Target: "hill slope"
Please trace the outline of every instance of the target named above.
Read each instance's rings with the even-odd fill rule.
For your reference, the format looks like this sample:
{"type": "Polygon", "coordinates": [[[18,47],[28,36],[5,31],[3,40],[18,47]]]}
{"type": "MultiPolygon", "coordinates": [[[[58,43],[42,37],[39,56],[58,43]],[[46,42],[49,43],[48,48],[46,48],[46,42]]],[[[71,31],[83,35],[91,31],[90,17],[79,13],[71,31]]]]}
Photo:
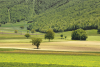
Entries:
{"type": "Polygon", "coordinates": [[[29,28],[30,29],[32,28],[37,30],[38,31],[45,32],[47,29],[52,28],[55,32],[62,31],[72,30],[80,28],[87,29],[96,29],[98,28],[98,24],[100,21],[100,1],[98,0],[71,0],[58,7],[56,6],[57,7],[53,7],[45,11],[45,13],[42,13],[37,16],[33,17],[33,20],[37,20],[33,22],[34,23],[30,25],[29,28]]]}
{"type": "Polygon", "coordinates": [[[22,21],[20,20],[25,20],[29,21],[29,22],[28,26],[29,25],[27,29],[29,30],[34,29],[41,32],[45,32],[47,29],[51,28],[56,32],[66,31],[70,30],[74,30],[79,28],[88,29],[97,29],[98,27],[98,25],[100,21],[100,1],[98,0],[0,0],[0,23],[4,23],[4,24],[8,22],[11,23],[9,22],[14,23],[22,21]]]}
{"type": "Polygon", "coordinates": [[[8,22],[11,23],[9,22],[14,23],[16,23],[16,20],[18,22],[25,19],[26,20],[27,20],[31,17],[29,17],[30,15],[33,16],[34,14],[33,7],[34,9],[34,0],[0,0],[0,23],[3,23],[4,24],[8,22]]]}

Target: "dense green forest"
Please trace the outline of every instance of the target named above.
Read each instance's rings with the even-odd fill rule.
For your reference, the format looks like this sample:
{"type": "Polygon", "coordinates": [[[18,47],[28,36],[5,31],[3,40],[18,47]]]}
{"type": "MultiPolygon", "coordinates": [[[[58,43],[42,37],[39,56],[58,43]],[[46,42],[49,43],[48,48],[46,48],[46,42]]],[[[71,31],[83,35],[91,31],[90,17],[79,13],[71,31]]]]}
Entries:
{"type": "Polygon", "coordinates": [[[98,0],[0,0],[0,23],[4,23],[2,24],[9,23],[14,23],[19,22],[23,20],[27,21],[27,22],[29,26],[27,28],[28,30],[35,29],[37,31],[42,32],[46,32],[47,29],[52,28],[55,32],[59,32],[73,30],[80,28],[82,28],[86,30],[89,29],[97,29],[98,27],[98,25],[100,21],[100,1],[98,0]]]}
{"type": "Polygon", "coordinates": [[[8,23],[13,23],[20,22],[22,20],[29,20],[30,17],[34,15],[34,10],[33,12],[34,6],[34,1],[32,0],[0,0],[0,23],[5,23],[3,24],[10,22],[8,23]]]}

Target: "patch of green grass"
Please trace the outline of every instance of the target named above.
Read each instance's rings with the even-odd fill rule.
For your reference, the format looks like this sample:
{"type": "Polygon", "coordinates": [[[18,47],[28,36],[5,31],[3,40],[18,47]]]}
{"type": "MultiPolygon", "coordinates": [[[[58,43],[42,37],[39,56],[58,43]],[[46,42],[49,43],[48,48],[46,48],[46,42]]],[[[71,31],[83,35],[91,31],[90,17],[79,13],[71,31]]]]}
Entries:
{"type": "Polygon", "coordinates": [[[86,30],[86,32],[88,35],[89,36],[100,36],[100,34],[98,34],[96,29],[91,29],[93,30],[86,30]]]}
{"type": "Polygon", "coordinates": [[[100,36],[88,36],[87,41],[100,41],[100,36]]]}
{"type": "MultiPolygon", "coordinates": [[[[19,34],[0,34],[0,39],[27,39],[24,35],[23,33],[23,35],[19,34]]],[[[30,35],[32,36],[28,38],[30,39],[34,37],[44,38],[44,34],[40,34],[42,33],[38,34],[40,33],[34,33],[34,35],[30,35]]]]}
{"type": "MultiPolygon", "coordinates": [[[[31,36],[28,40],[24,35],[18,34],[2,34],[1,32],[0,37],[0,42],[29,42],[31,38],[36,37],[42,38],[43,40],[43,42],[48,42],[49,40],[44,38],[44,34],[46,33],[41,33],[37,32],[32,35],[31,36]],[[24,41],[24,39],[25,39],[25,40],[24,41]]],[[[50,41],[52,42],[65,41],[70,41],[71,39],[71,35],[72,31],[66,31],[68,32],[63,32],[55,33],[55,36],[53,40],[50,41]],[[61,39],[60,35],[63,34],[63,39],[61,39]],[[66,40],[65,37],[65,36],[67,36],[66,40]]],[[[86,30],[88,36],[87,41],[100,41],[100,34],[97,34],[97,30],[93,29],[94,30],[86,30]]]]}
{"type": "Polygon", "coordinates": [[[98,67],[100,66],[100,56],[84,56],[78,55],[80,56],[68,55],[49,55],[35,54],[8,54],[0,53],[0,59],[1,57],[0,62],[9,62],[7,63],[11,62],[26,63],[31,63],[46,64],[50,64],[65,65],[80,66],[88,66],[93,67],[91,66],[98,67]]]}
{"type": "Polygon", "coordinates": [[[0,51],[12,51],[16,49],[10,49],[4,48],[0,48],[0,51]]]}
{"type": "Polygon", "coordinates": [[[11,63],[4,62],[0,62],[0,67],[81,67],[83,66],[79,66],[67,65],[62,65],[50,64],[42,64],[30,63],[13,63],[9,62],[11,63]]]}
{"type": "Polygon", "coordinates": [[[11,23],[3,24],[2,25],[0,28],[1,32],[9,32],[12,33],[10,32],[14,33],[15,30],[18,30],[18,33],[24,32],[22,33],[27,33],[27,25],[28,25],[26,21],[22,21],[19,23],[20,22],[15,23],[11,23]],[[21,29],[20,26],[24,26],[24,29],[21,29]]]}

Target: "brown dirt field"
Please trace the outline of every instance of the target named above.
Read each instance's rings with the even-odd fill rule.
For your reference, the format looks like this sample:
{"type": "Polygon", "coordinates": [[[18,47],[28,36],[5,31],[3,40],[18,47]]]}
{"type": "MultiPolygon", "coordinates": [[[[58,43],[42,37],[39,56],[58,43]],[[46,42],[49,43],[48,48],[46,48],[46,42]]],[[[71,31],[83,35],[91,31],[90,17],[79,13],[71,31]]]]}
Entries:
{"type": "MultiPolygon", "coordinates": [[[[46,50],[59,51],[74,51],[78,52],[76,51],[89,52],[100,52],[100,41],[68,41],[66,42],[49,42],[41,43],[40,48],[40,49],[37,49],[39,50],[46,50]]],[[[6,48],[4,47],[9,48],[14,48],[27,49],[32,50],[38,50],[35,48],[37,47],[35,46],[34,46],[30,43],[0,43],[0,48],[4,48],[2,47],[6,48]]]]}

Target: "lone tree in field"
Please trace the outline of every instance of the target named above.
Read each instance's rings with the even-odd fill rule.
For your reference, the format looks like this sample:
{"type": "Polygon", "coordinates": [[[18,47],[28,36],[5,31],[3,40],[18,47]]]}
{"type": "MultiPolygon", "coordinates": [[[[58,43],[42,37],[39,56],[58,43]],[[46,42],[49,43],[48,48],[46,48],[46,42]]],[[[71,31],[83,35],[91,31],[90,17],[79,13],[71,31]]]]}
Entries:
{"type": "Polygon", "coordinates": [[[73,31],[71,36],[72,38],[72,40],[86,40],[88,36],[87,35],[86,31],[82,29],[78,29],[73,31]]]}
{"type": "Polygon", "coordinates": [[[25,33],[25,37],[27,37],[27,40],[30,36],[31,35],[27,33],[26,35],[25,33]]]}
{"type": "Polygon", "coordinates": [[[50,39],[54,39],[54,34],[56,33],[52,32],[54,31],[50,29],[46,32],[45,37],[45,39],[49,39],[50,42],[50,39]]]}
{"type": "Polygon", "coordinates": [[[42,39],[40,38],[33,38],[32,41],[32,45],[33,45],[37,46],[37,50],[39,48],[40,44],[42,41],[42,39]]]}
{"type": "Polygon", "coordinates": [[[63,34],[59,35],[61,36],[61,39],[63,39],[63,34]]]}

